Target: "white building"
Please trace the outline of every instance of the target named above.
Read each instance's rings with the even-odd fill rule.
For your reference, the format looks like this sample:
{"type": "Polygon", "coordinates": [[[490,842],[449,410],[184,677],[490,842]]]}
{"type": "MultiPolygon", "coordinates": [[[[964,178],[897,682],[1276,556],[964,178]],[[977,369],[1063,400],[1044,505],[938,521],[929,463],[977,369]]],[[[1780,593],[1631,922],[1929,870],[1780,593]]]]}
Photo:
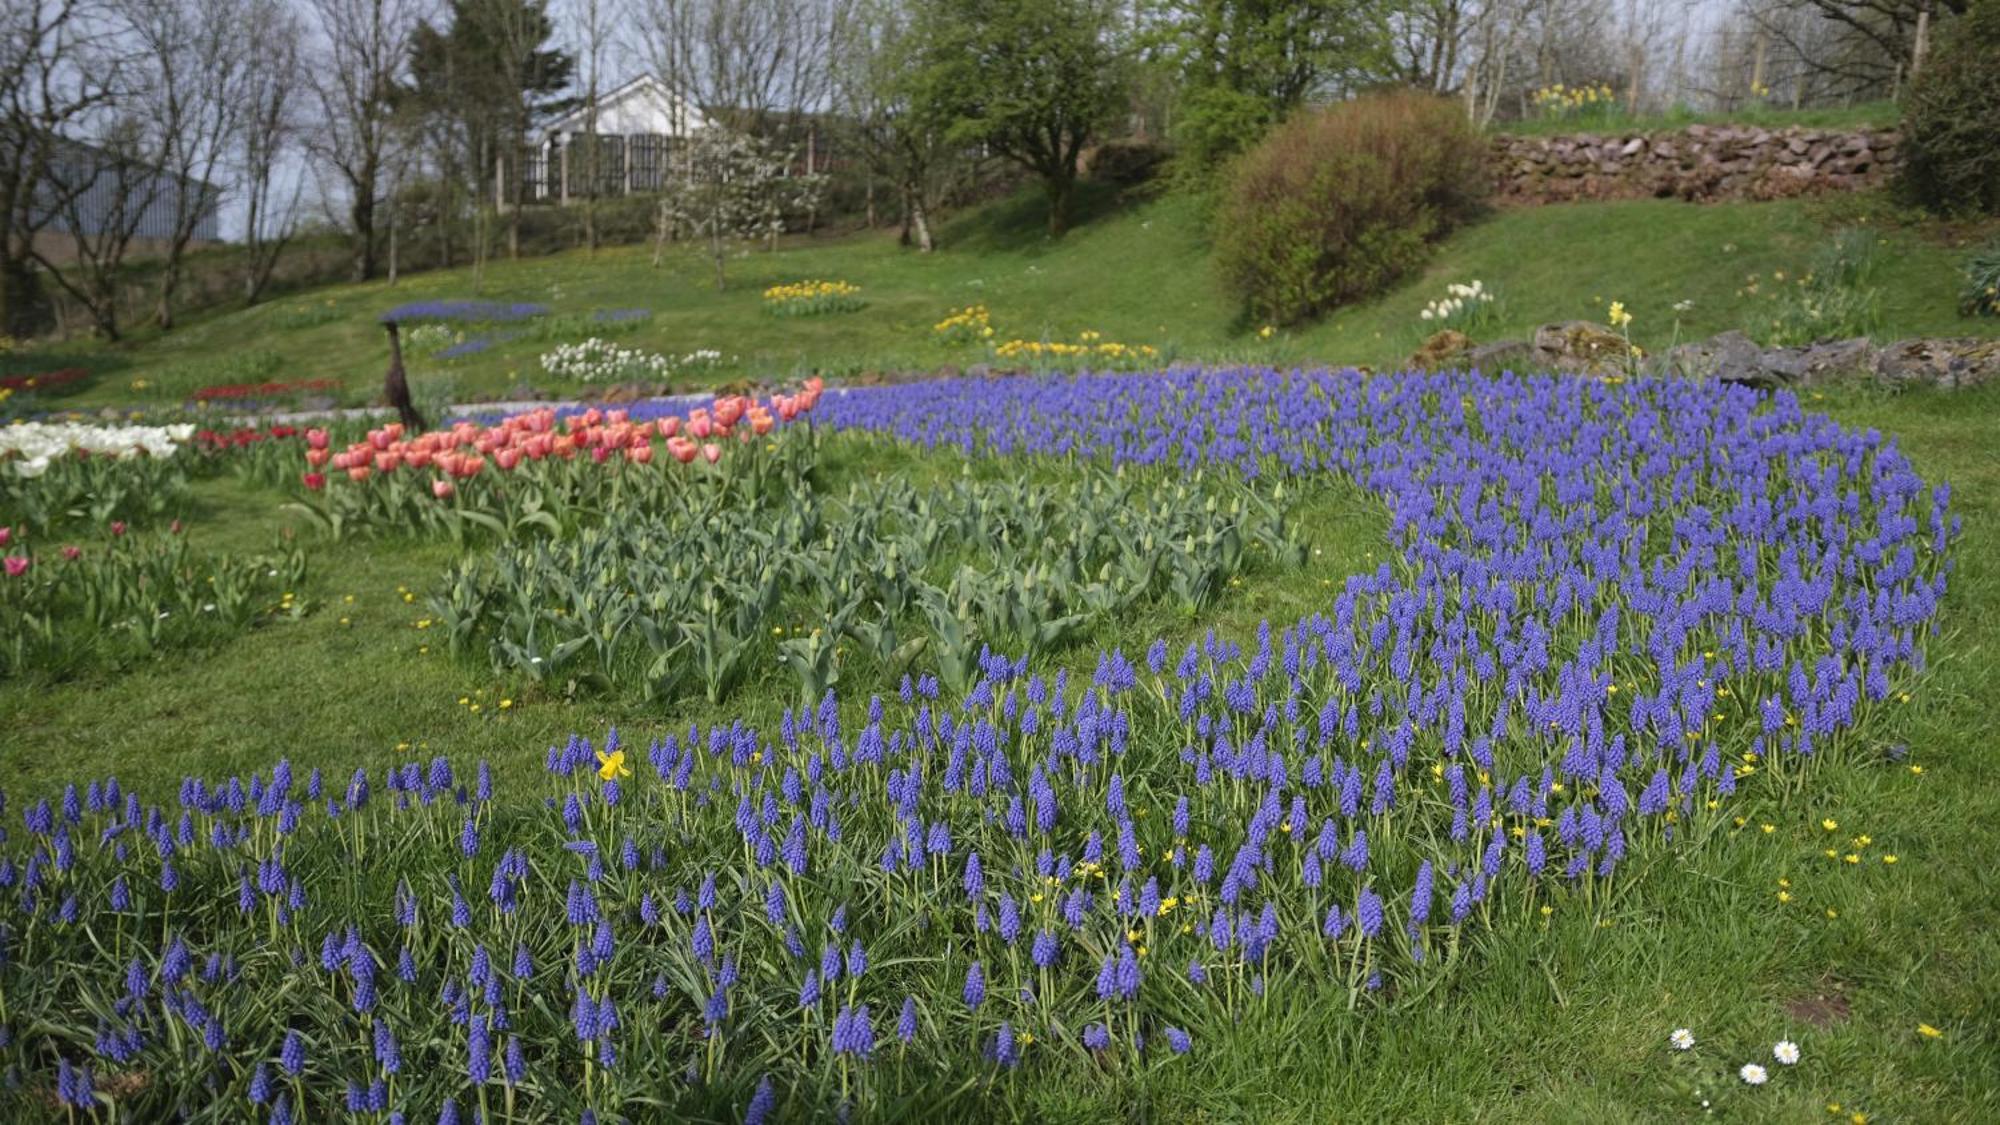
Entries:
{"type": "Polygon", "coordinates": [[[642,75],[597,98],[593,130],[591,107],[580,107],[548,123],[527,157],[521,194],[524,202],[564,202],[588,194],[591,164],[596,164],[599,197],[659,191],[665,184],[675,143],[710,124],[702,110],[652,75],[642,75]],[[592,134],[596,137],[597,160],[590,160],[592,134]]]}

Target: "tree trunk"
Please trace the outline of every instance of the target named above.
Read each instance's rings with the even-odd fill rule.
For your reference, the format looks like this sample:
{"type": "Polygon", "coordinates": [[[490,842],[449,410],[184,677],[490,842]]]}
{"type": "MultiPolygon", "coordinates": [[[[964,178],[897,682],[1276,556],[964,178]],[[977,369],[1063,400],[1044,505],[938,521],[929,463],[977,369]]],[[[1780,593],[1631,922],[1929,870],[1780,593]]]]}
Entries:
{"type": "Polygon", "coordinates": [[[927,206],[921,186],[913,185],[908,190],[909,225],[914,232],[917,247],[920,253],[930,253],[936,248],[929,219],[927,206]]]}
{"type": "Polygon", "coordinates": [[[34,266],[27,258],[8,251],[0,256],[0,332],[18,339],[30,337],[48,329],[53,323],[51,308],[34,266]]]}
{"type": "Polygon", "coordinates": [[[1047,232],[1050,238],[1060,238],[1065,234],[1069,224],[1069,211],[1075,180],[1074,171],[1048,175],[1045,179],[1045,191],[1048,205],[1047,232]]]}
{"type": "Polygon", "coordinates": [[[1913,82],[1919,77],[1928,52],[1930,25],[1935,0],[1922,0],[1919,6],[1915,27],[1912,54],[1909,69],[1909,76],[1913,82]]]}

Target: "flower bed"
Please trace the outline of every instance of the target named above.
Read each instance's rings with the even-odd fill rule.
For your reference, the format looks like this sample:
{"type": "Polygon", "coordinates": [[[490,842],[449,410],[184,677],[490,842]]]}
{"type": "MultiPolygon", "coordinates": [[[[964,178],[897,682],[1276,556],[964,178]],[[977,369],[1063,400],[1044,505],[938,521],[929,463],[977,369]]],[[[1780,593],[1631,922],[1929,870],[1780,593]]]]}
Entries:
{"type": "Polygon", "coordinates": [[[865,306],[859,286],[843,280],[808,280],[772,286],[764,290],[762,297],[765,311],[773,315],[789,317],[855,311],[865,306]]]}
{"type": "Polygon", "coordinates": [[[291,770],[187,783],[163,802],[97,780],[25,805],[21,830],[0,844],[18,898],[0,990],[35,1035],[12,1040],[24,1083],[81,1110],[116,1094],[141,1119],[187,1106],[288,1120],[395,1111],[416,1117],[605,1115],[788,1118],[907,1112],[913,1084],[1027,1081],[1045,1067],[1133,1072],[1203,1048],[1279,989],[1333,1004],[1386,1004],[1480,947],[1475,935],[1553,911],[1599,913],[1614,883],[1739,824],[1744,801],[1780,802],[1842,759],[1852,731],[1899,696],[1934,626],[1957,520],[1890,441],[1804,412],[1796,398],[1687,382],[1190,372],[906,385],[830,396],[820,422],[966,456],[1047,456],[1277,482],[1333,473],[1369,489],[1386,507],[1400,559],[1351,577],[1313,613],[1240,637],[1151,643],[1053,672],[989,650],[962,693],[923,673],[786,714],[775,730],[723,719],[626,745],[616,735],[549,748],[543,784],[502,795],[484,765],[443,759],[330,778],[291,770]]]}
{"type": "Polygon", "coordinates": [[[288,397],[304,394],[338,391],[342,384],[337,379],[311,379],[288,381],[271,381],[204,386],[194,391],[190,398],[197,402],[226,401],[288,397]]]}

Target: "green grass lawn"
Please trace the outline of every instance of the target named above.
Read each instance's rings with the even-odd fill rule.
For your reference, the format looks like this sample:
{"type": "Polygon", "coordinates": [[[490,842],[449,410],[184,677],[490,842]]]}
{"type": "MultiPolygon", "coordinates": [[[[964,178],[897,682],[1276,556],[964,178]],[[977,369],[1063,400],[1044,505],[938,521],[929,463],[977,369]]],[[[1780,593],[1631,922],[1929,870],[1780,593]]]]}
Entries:
{"type": "MultiPolygon", "coordinates": [[[[1836,225],[1873,225],[1880,230],[1881,338],[2000,333],[2000,321],[1961,319],[1956,311],[1964,244],[1979,233],[1906,223],[1872,200],[1691,205],[1670,201],[1605,202],[1498,212],[1446,241],[1426,269],[1383,297],[1339,310],[1318,323],[1263,339],[1222,290],[1209,264],[1200,205],[1178,196],[1120,209],[1099,195],[1085,200],[1091,219],[1057,243],[1041,235],[1039,201],[1024,196],[966,214],[944,228],[942,250],[928,256],[902,249],[887,232],[797,241],[730,261],[730,288],[715,291],[706,265],[678,247],[654,270],[648,247],[621,247],[490,265],[477,286],[469,269],[426,273],[399,283],[338,286],[253,309],[217,315],[111,350],[87,343],[10,359],[10,367],[82,363],[102,371],[91,384],[46,406],[173,405],[204,385],[260,380],[338,379],[353,404],[374,401],[387,355],[376,315],[400,303],[428,298],[474,297],[547,303],[558,314],[643,306],[654,316],[616,342],[674,355],[711,347],[734,358],[691,382],[929,370],[992,362],[985,349],[940,343],[932,327],[954,308],[984,303],[998,338],[1072,340],[1087,330],[1124,343],[1153,345],[1169,360],[1394,367],[1430,333],[1418,313],[1450,283],[1482,280],[1500,299],[1482,340],[1518,336],[1552,319],[1602,320],[1609,300],[1621,300],[1634,314],[1633,337],[1648,350],[1733,328],[1766,329],[1775,273],[1797,278],[1836,225]],[[768,285],[818,277],[861,285],[866,306],[854,312],[785,319],[765,313],[760,291],[768,285]],[[1739,294],[1752,278],[1761,282],[1757,298],[1739,294]]],[[[500,397],[524,385],[567,395],[585,388],[547,377],[538,361],[551,342],[524,338],[451,362],[417,356],[410,364],[420,398],[500,397]]]]}

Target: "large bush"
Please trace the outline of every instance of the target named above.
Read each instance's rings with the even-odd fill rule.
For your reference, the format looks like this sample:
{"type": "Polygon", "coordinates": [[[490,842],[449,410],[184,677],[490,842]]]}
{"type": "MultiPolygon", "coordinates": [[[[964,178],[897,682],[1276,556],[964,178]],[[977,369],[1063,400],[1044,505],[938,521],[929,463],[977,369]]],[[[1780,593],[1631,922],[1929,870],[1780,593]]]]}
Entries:
{"type": "Polygon", "coordinates": [[[1910,90],[1904,113],[1901,188],[1909,198],[1936,211],[2000,213],[2000,0],[1983,0],[1961,17],[1910,90]]]}
{"type": "Polygon", "coordinates": [[[1374,95],[1294,116],[1238,161],[1217,214],[1215,240],[1220,270],[1254,319],[1290,324],[1381,290],[1423,263],[1433,243],[1475,212],[1486,187],[1485,146],[1454,102],[1416,93],[1400,92],[1374,95]]]}

